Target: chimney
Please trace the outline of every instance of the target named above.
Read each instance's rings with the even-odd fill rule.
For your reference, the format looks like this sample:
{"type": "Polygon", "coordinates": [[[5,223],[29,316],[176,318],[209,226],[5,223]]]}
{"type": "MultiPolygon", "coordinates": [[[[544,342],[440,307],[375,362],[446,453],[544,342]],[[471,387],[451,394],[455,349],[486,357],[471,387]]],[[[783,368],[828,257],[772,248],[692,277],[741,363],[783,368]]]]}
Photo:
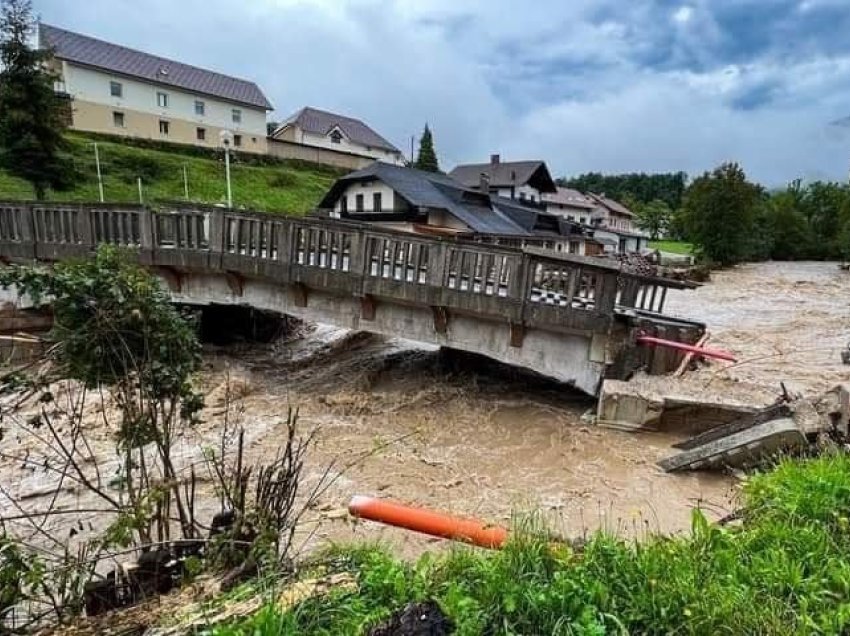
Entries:
{"type": "Polygon", "coordinates": [[[489,175],[485,172],[481,172],[479,176],[479,190],[485,194],[489,193],[490,179],[489,175]]]}
{"type": "Polygon", "coordinates": [[[498,165],[500,162],[500,155],[498,154],[491,154],[490,161],[491,165],[498,165]]]}

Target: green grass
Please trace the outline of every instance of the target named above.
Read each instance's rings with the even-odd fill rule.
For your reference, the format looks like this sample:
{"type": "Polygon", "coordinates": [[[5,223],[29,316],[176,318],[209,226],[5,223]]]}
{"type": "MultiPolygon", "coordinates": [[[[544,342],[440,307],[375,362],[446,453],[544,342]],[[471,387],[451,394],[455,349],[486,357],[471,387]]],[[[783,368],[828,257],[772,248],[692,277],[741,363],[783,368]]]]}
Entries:
{"type": "Polygon", "coordinates": [[[693,254],[693,245],[690,243],[682,241],[663,240],[659,241],[650,241],[648,246],[652,249],[656,249],[663,252],[685,255],[689,255],[693,254]]]}
{"type": "MultiPolygon", "coordinates": [[[[139,202],[137,176],[143,178],[143,195],[145,202],[184,200],[183,167],[187,170],[190,200],[210,204],[226,202],[225,169],[223,159],[210,152],[201,153],[191,148],[167,147],[145,148],[115,139],[99,138],[98,143],[104,183],[105,200],[109,202],[139,202]]],[[[332,183],[343,171],[304,162],[264,160],[237,156],[231,167],[234,206],[290,214],[303,214],[315,206],[332,183]]],[[[92,138],[79,134],[69,134],[70,155],[73,163],[73,187],[65,192],[50,191],[48,199],[61,201],[97,201],[99,197],[92,138]]],[[[35,195],[28,183],[0,170],[0,200],[32,199],[35,195]]]]}
{"type": "Polygon", "coordinates": [[[379,548],[366,546],[335,550],[325,558],[332,568],[353,571],[360,585],[357,593],[341,591],[306,601],[286,613],[269,606],[250,619],[211,630],[215,636],[267,636],[289,634],[360,634],[410,601],[433,598],[455,622],[458,636],[486,634],[552,634],[575,635],[630,634],[850,634],[850,457],[836,454],[810,460],[784,460],[775,470],[750,478],[743,491],[744,517],[739,527],[710,525],[699,511],[694,512],[691,534],[679,537],[649,536],[635,543],[602,533],[594,534],[580,550],[551,548],[546,540],[523,534],[503,551],[492,552],[461,549],[442,556],[426,555],[413,565],[399,560],[379,548]]]}

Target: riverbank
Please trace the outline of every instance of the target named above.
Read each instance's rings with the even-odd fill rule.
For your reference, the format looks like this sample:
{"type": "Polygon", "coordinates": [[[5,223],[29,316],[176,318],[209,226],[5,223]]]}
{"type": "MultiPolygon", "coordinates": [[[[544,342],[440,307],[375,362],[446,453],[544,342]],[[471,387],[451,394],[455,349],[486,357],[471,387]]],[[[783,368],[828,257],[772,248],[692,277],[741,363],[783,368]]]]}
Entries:
{"type": "Polygon", "coordinates": [[[435,601],[460,636],[484,634],[674,634],[780,634],[843,633],[850,625],[848,590],[850,536],[847,532],[850,509],[850,457],[839,452],[811,460],[785,460],[773,471],[751,477],[743,489],[742,521],[735,527],[712,526],[698,510],[693,511],[691,533],[675,538],[650,534],[634,544],[607,533],[594,533],[580,547],[556,546],[532,534],[523,535],[502,551],[459,549],[438,557],[428,556],[409,564],[376,547],[336,548],[313,565],[312,577],[321,563],[322,574],[347,572],[356,583],[328,591],[284,611],[272,603],[253,617],[212,630],[215,636],[266,636],[288,634],[363,634],[412,602],[435,601]]]}

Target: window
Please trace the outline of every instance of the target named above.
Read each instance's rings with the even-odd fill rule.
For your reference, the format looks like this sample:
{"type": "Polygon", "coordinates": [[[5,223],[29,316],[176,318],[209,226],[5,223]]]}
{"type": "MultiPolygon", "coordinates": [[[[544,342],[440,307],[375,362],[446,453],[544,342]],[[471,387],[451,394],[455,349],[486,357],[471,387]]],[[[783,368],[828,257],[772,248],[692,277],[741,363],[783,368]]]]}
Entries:
{"type": "Polygon", "coordinates": [[[342,135],[339,130],[333,130],[330,135],[330,136],[332,143],[338,144],[341,143],[342,137],[342,135]]]}
{"type": "Polygon", "coordinates": [[[347,195],[343,195],[340,200],[340,212],[342,213],[346,213],[348,208],[348,199],[347,195]]]}
{"type": "Polygon", "coordinates": [[[201,141],[205,141],[206,137],[206,130],[207,129],[200,127],[196,129],[196,136],[197,140],[201,141]]]}
{"type": "Polygon", "coordinates": [[[364,194],[357,194],[355,198],[355,207],[357,212],[364,212],[364,194]]]}
{"type": "Polygon", "coordinates": [[[576,241],[570,241],[569,246],[569,253],[572,254],[577,254],[579,251],[579,243],[576,241]]]}
{"type": "Polygon", "coordinates": [[[164,120],[160,120],[159,123],[159,131],[161,135],[168,135],[169,133],[170,126],[168,121],[164,120]]]}
{"type": "Polygon", "coordinates": [[[194,101],[194,110],[196,115],[201,116],[205,116],[205,102],[198,100],[194,101]]]}
{"type": "Polygon", "coordinates": [[[157,103],[159,107],[164,108],[168,108],[169,103],[168,94],[163,92],[157,92],[157,103]]]}
{"type": "Polygon", "coordinates": [[[239,109],[233,109],[232,112],[232,121],[235,123],[241,123],[242,121],[242,111],[239,109]]]}
{"type": "Polygon", "coordinates": [[[114,111],[113,114],[113,126],[120,128],[125,128],[125,116],[123,112],[114,111]]]}
{"type": "Polygon", "coordinates": [[[382,212],[382,195],[379,191],[373,194],[373,212],[382,212]]]}
{"type": "Polygon", "coordinates": [[[123,95],[123,87],[121,83],[116,81],[110,81],[110,96],[121,98],[123,95]]]}
{"type": "Polygon", "coordinates": [[[233,138],[234,146],[237,147],[241,147],[242,143],[242,136],[240,135],[234,135],[233,138]]]}
{"type": "Polygon", "coordinates": [[[520,201],[524,201],[526,198],[526,193],[522,191],[519,193],[519,197],[520,201]]]}
{"type": "Polygon", "coordinates": [[[582,224],[586,224],[586,217],[580,217],[580,223],[582,224]]]}

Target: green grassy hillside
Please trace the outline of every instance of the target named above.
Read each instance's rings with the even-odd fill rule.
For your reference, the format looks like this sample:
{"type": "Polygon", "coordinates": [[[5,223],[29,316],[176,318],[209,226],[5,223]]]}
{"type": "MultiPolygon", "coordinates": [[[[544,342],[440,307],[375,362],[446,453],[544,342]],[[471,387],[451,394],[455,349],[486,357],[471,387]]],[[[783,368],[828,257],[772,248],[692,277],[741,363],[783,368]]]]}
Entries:
{"type": "MultiPolygon", "coordinates": [[[[158,144],[133,143],[112,138],[97,138],[104,183],[105,200],[109,202],[139,202],[137,177],[142,177],[144,202],[184,199],[183,168],[187,172],[190,200],[210,204],[226,202],[226,191],[224,162],[222,154],[188,147],[158,144]]],[[[233,206],[289,214],[302,214],[314,207],[334,180],[346,171],[303,162],[243,156],[235,156],[232,167],[233,206]]],[[[99,197],[92,137],[69,133],[68,138],[74,171],[71,190],[49,192],[48,199],[62,201],[97,201],[99,197]]],[[[0,199],[31,199],[35,196],[29,184],[0,170],[0,199]]]]}

